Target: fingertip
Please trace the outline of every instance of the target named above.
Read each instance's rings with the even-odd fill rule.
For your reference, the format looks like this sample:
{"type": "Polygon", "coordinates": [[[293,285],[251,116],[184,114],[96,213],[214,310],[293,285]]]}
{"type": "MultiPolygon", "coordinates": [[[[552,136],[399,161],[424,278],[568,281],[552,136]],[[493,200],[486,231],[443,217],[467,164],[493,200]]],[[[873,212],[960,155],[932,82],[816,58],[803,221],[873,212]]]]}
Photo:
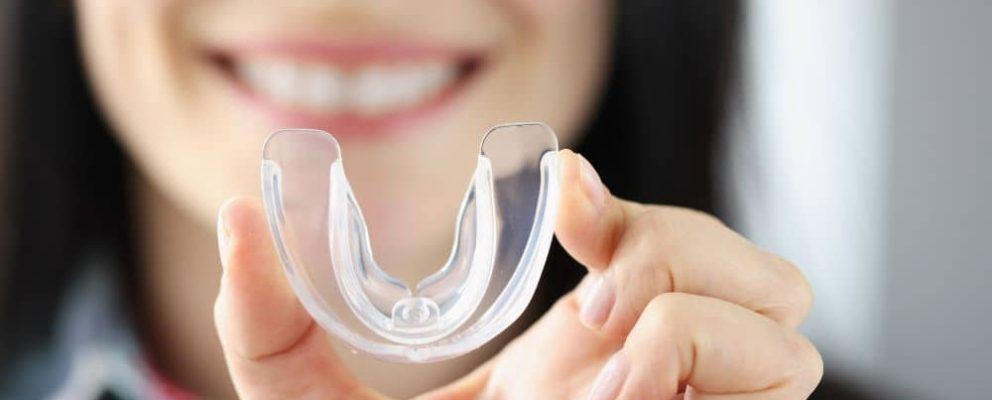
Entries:
{"type": "Polygon", "coordinates": [[[230,262],[231,244],[233,232],[241,233],[245,231],[245,222],[246,218],[251,218],[250,214],[255,213],[253,203],[251,199],[242,197],[235,197],[224,202],[218,210],[216,226],[219,250],[222,268],[226,269],[230,262]]]}
{"type": "Polygon", "coordinates": [[[611,356],[598,374],[591,387],[588,397],[589,400],[610,400],[617,399],[624,389],[630,370],[630,362],[622,349],[611,356]]]}
{"type": "Polygon", "coordinates": [[[570,181],[575,180],[579,173],[578,164],[578,159],[579,155],[570,149],[563,149],[559,151],[560,169],[561,177],[563,181],[570,181]]]}
{"type": "Polygon", "coordinates": [[[219,214],[219,233],[222,237],[222,248],[225,270],[222,280],[222,290],[230,288],[231,295],[242,301],[250,301],[258,296],[267,296],[280,295],[286,290],[280,290],[286,285],[278,267],[278,262],[271,244],[267,238],[267,228],[258,206],[252,199],[236,198],[225,203],[219,214]]]}
{"type": "Polygon", "coordinates": [[[579,321],[589,329],[600,330],[604,326],[609,318],[616,301],[616,295],[614,286],[608,273],[603,273],[596,277],[588,291],[581,300],[581,305],[579,311],[579,321]]]}
{"type": "Polygon", "coordinates": [[[601,268],[605,263],[597,257],[591,257],[592,252],[585,251],[590,237],[590,222],[595,220],[595,216],[599,213],[590,201],[587,192],[583,189],[581,164],[585,161],[578,154],[567,149],[561,151],[561,190],[560,205],[556,229],[557,238],[561,243],[580,263],[592,268],[601,268]]]}
{"type": "Polygon", "coordinates": [[[603,211],[606,199],[609,193],[592,164],[583,156],[568,149],[560,151],[562,185],[563,189],[562,208],[572,212],[582,212],[593,215],[598,214],[603,211]]]}
{"type": "Polygon", "coordinates": [[[243,209],[252,207],[253,200],[246,197],[233,197],[226,200],[218,209],[218,221],[223,221],[225,222],[231,219],[233,215],[242,212],[243,209]]]}
{"type": "Polygon", "coordinates": [[[226,201],[220,208],[218,214],[219,226],[224,229],[228,235],[236,232],[241,238],[250,235],[253,239],[260,232],[264,232],[268,229],[265,225],[264,216],[261,206],[256,199],[248,197],[235,197],[226,201]]]}
{"type": "Polygon", "coordinates": [[[222,249],[222,258],[226,273],[232,266],[239,269],[238,274],[263,274],[269,278],[278,273],[278,261],[273,244],[270,238],[268,226],[261,206],[256,199],[245,198],[234,198],[226,202],[219,212],[218,228],[222,249]]]}
{"type": "Polygon", "coordinates": [[[586,196],[593,209],[597,211],[602,211],[605,205],[609,191],[603,183],[597,171],[585,157],[579,154],[579,179],[584,190],[586,196]]]}
{"type": "Polygon", "coordinates": [[[281,270],[260,204],[253,198],[235,198],[228,201],[219,209],[218,232],[221,242],[222,260],[225,268],[215,309],[215,316],[223,341],[227,341],[241,356],[251,357],[276,351],[290,343],[309,327],[312,321],[297,300],[281,270]]]}
{"type": "Polygon", "coordinates": [[[560,152],[562,191],[556,233],[560,243],[575,259],[590,269],[597,270],[605,268],[610,260],[620,217],[619,205],[602,183],[591,163],[580,155],[567,149],[560,152]]]}

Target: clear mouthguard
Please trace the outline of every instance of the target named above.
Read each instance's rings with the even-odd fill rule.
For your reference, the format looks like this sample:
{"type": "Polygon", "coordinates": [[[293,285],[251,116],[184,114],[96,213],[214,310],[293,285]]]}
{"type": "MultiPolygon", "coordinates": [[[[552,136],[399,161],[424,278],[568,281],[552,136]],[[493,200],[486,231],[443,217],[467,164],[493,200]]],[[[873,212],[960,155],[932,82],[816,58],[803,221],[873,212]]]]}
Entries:
{"type": "Polygon", "coordinates": [[[554,132],[542,123],[516,123],[493,127],[483,139],[477,165],[456,221],[454,242],[449,259],[435,272],[412,288],[383,270],[374,260],[365,221],[345,174],[341,148],[333,136],[320,130],[283,130],[273,133],[264,144],[262,170],[264,201],[273,238],[286,273],[299,300],[318,323],[355,349],[386,360],[423,363],[450,358],[475,350],[504,330],[522,314],[535,292],[550,246],[559,203],[558,144],[554,132]]]}

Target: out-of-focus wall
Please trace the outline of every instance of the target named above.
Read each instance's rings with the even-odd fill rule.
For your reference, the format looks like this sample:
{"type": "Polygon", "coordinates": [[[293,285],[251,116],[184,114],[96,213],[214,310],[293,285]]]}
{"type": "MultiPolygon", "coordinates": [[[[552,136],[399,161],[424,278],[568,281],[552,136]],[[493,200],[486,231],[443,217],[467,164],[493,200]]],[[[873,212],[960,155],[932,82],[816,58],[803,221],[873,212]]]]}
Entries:
{"type": "Polygon", "coordinates": [[[855,379],[873,372],[880,352],[880,319],[884,257],[884,185],[888,152],[888,119],[890,4],[883,1],[845,0],[828,1],[756,0],[748,2],[747,26],[743,47],[743,78],[739,118],[732,133],[727,176],[735,213],[734,224],[756,243],[795,262],[813,283],[816,301],[804,329],[824,354],[827,373],[835,378],[855,379]]]}
{"type": "Polygon", "coordinates": [[[813,283],[818,299],[805,329],[824,353],[827,374],[854,381],[891,399],[983,399],[992,397],[992,155],[992,11],[991,0],[840,0],[828,2],[755,0],[750,2],[741,115],[737,125],[728,177],[738,200],[739,225],[758,243],[795,260],[813,283]]]}
{"type": "Polygon", "coordinates": [[[992,12],[992,0],[913,0],[893,2],[893,48],[891,108],[891,161],[888,183],[885,287],[879,372],[883,382],[925,399],[992,399],[992,198],[992,12]]]}

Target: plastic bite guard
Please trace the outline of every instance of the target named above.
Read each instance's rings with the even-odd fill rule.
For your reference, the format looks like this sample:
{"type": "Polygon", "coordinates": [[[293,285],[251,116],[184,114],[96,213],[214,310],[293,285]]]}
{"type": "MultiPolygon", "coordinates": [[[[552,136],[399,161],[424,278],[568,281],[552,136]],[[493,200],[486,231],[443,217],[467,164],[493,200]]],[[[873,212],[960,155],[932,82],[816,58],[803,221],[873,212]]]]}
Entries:
{"type": "Polygon", "coordinates": [[[559,202],[558,142],[553,130],[541,123],[519,123],[496,126],[484,136],[475,172],[458,214],[450,257],[440,269],[411,288],[382,270],[374,260],[364,219],[346,177],[340,146],[332,135],[319,130],[283,130],[273,133],[264,144],[262,169],[263,196],[270,227],[284,269],[298,298],[318,323],[356,349],[386,360],[420,363],[451,358],[476,349],[504,330],[521,315],[535,292],[551,243],[559,202]]]}

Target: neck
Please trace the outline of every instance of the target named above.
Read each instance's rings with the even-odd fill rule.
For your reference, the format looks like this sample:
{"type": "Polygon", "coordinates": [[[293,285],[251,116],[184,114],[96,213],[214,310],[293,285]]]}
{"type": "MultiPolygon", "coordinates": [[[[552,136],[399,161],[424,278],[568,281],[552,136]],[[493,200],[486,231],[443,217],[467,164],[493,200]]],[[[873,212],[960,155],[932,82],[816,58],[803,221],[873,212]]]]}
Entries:
{"type": "Polygon", "coordinates": [[[146,350],[156,368],[180,386],[210,398],[234,398],[234,393],[228,379],[220,345],[214,328],[212,310],[222,273],[213,225],[196,220],[190,213],[180,209],[149,182],[140,177],[135,179],[134,193],[139,241],[141,314],[140,328],[146,350]]]}

